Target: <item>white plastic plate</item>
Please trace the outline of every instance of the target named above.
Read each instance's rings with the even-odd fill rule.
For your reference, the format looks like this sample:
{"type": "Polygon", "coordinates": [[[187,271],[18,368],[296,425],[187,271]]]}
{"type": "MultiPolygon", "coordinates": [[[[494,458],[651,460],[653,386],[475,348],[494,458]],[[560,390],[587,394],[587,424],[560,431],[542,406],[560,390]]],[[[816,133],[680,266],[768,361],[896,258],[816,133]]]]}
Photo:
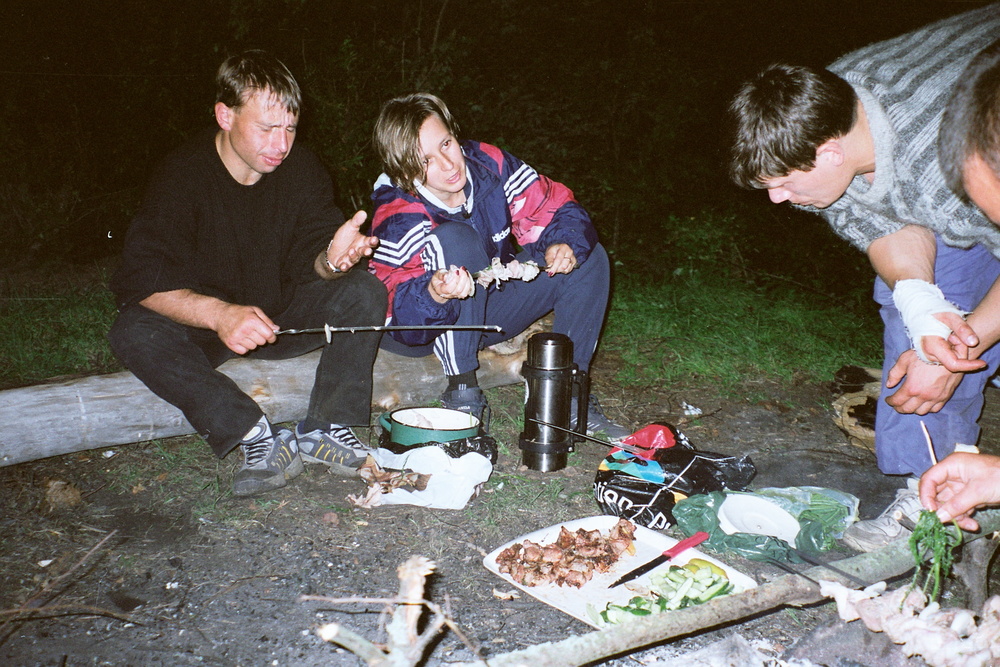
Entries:
{"type": "Polygon", "coordinates": [[[720,527],[726,534],[743,533],[758,534],[776,537],[794,546],[796,537],[800,530],[800,525],[793,515],[768,498],[742,493],[728,494],[719,508],[718,513],[720,527]]]}

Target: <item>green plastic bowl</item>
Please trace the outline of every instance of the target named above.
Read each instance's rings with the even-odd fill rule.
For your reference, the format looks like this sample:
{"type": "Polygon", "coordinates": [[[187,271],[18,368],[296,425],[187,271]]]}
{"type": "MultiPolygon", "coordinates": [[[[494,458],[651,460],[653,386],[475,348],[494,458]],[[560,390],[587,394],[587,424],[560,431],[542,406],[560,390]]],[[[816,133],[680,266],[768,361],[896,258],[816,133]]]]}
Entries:
{"type": "Polygon", "coordinates": [[[481,421],[473,416],[460,411],[434,407],[412,407],[398,409],[382,414],[379,420],[383,429],[389,432],[391,442],[405,446],[435,442],[439,443],[448,442],[478,435],[481,421]]]}

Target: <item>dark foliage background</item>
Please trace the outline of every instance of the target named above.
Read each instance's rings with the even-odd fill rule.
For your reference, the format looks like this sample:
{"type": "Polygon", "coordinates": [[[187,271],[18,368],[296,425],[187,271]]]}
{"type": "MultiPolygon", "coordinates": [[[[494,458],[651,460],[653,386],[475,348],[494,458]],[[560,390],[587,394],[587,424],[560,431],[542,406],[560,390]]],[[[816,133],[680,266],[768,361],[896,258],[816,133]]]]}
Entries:
{"type": "Polygon", "coordinates": [[[784,60],[822,65],[853,48],[984,3],[978,2],[849,2],[768,3],[559,0],[528,2],[521,0],[309,0],[39,1],[9,0],[0,11],[5,36],[0,45],[0,140],[7,158],[0,162],[0,205],[5,239],[0,254],[5,266],[70,265],[115,256],[150,171],[160,157],[193,132],[212,123],[213,72],[225,56],[245,48],[265,48],[277,54],[299,78],[307,97],[300,137],[319,151],[330,169],[344,210],[367,207],[370,186],[379,171],[370,149],[369,134],[380,105],[391,96],[422,89],[445,97],[467,136],[499,144],[571,187],[592,214],[605,242],[620,264],[662,275],[696,265],[751,280],[785,280],[840,298],[866,287],[870,273],[863,256],[835,239],[818,218],[769,205],[762,193],[743,193],[726,181],[724,107],[741,79],[771,61],[784,60]]]}

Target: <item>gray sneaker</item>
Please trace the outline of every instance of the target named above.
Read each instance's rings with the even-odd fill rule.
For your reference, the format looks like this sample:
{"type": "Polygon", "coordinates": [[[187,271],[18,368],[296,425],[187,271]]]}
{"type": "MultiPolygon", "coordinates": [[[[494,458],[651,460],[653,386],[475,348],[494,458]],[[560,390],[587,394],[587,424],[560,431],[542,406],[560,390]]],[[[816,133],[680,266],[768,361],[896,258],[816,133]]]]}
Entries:
{"type": "Polygon", "coordinates": [[[898,520],[903,516],[916,523],[923,508],[919,500],[916,479],[909,479],[907,488],[898,490],[895,499],[877,518],[854,523],[845,531],[842,541],[850,547],[863,552],[874,551],[896,540],[909,537],[910,533],[898,520]]]}
{"type": "Polygon", "coordinates": [[[244,456],[244,462],[241,468],[235,473],[233,483],[233,493],[237,496],[251,496],[285,487],[288,480],[297,476],[303,472],[303,465],[292,432],[287,429],[282,429],[275,436],[254,443],[241,445],[244,456]]]}
{"type": "MultiPolygon", "coordinates": [[[[633,433],[630,430],[614,422],[604,414],[603,410],[597,398],[592,393],[589,397],[586,431],[588,436],[603,435],[612,443],[617,443],[633,433]]],[[[577,417],[577,400],[575,396],[571,405],[570,424],[571,428],[575,428],[577,417]]]]}
{"type": "Polygon", "coordinates": [[[374,450],[360,442],[350,428],[334,424],[329,430],[315,430],[305,434],[300,432],[301,423],[295,433],[301,458],[308,463],[321,463],[342,474],[352,476],[374,450]]]}

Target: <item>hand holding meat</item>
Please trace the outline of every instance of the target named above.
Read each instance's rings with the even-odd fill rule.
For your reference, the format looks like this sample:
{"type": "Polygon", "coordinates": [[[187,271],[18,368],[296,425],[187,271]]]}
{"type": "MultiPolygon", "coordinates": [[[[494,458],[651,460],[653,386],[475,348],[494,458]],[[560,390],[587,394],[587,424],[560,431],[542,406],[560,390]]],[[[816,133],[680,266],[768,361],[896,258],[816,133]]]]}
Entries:
{"type": "Polygon", "coordinates": [[[546,266],[546,272],[551,276],[557,274],[567,274],[574,270],[578,264],[574,251],[568,244],[555,244],[548,247],[545,254],[546,266]]]}
{"type": "Polygon", "coordinates": [[[465,299],[475,294],[475,282],[467,268],[452,266],[448,270],[441,269],[433,275],[428,286],[429,294],[439,303],[444,303],[451,299],[465,299]]]}

